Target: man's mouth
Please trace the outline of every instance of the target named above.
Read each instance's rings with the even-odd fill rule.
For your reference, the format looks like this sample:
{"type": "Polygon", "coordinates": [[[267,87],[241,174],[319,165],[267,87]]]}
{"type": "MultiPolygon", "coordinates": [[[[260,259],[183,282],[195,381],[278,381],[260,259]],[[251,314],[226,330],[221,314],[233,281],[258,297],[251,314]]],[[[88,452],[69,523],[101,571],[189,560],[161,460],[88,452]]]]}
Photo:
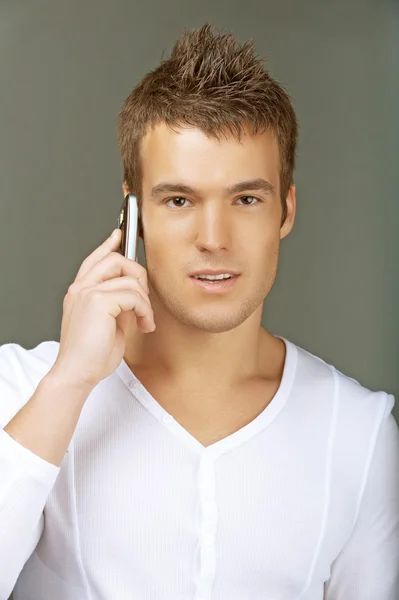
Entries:
{"type": "Polygon", "coordinates": [[[195,275],[194,278],[196,279],[200,279],[210,281],[219,281],[227,279],[229,279],[235,276],[235,275],[226,273],[228,274],[212,275],[195,275]]]}
{"type": "Polygon", "coordinates": [[[190,276],[193,282],[197,287],[209,292],[221,292],[229,290],[233,288],[239,278],[238,274],[222,274],[217,276],[205,275],[200,275],[190,276]]]}

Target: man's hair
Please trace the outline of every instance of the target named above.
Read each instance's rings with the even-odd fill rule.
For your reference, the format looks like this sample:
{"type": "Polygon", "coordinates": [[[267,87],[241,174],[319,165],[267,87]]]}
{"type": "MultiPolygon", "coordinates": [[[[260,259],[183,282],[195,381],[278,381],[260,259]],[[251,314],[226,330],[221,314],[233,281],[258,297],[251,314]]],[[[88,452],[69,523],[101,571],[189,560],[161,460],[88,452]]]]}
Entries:
{"type": "Polygon", "coordinates": [[[123,104],[118,116],[117,131],[118,145],[122,159],[124,180],[129,190],[137,196],[140,209],[142,204],[141,179],[140,142],[150,128],[160,123],[164,123],[172,128],[188,126],[198,128],[205,134],[216,139],[231,134],[239,141],[246,130],[255,135],[268,130],[275,135],[279,147],[280,167],[280,189],[283,212],[282,224],[286,217],[286,198],[293,179],[298,126],[295,113],[288,94],[263,67],[263,61],[255,55],[253,41],[248,41],[241,45],[232,33],[217,33],[209,23],[199,29],[190,31],[186,29],[175,44],[169,58],[162,61],[156,69],[148,73],[133,90],[123,104]]]}

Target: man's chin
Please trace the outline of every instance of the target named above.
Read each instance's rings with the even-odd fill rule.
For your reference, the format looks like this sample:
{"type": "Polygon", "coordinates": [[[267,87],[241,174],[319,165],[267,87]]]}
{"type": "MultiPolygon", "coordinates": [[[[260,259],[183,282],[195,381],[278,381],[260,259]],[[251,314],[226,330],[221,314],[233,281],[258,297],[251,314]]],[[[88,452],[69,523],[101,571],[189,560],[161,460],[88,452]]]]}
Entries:
{"type": "Polygon", "coordinates": [[[194,331],[212,334],[223,333],[230,331],[236,328],[240,325],[247,319],[249,315],[242,312],[237,312],[224,310],[217,310],[217,311],[210,309],[207,311],[202,310],[200,314],[195,312],[194,310],[190,313],[184,311],[180,312],[176,311],[176,307],[174,307],[173,314],[175,320],[182,325],[187,327],[194,331]]]}

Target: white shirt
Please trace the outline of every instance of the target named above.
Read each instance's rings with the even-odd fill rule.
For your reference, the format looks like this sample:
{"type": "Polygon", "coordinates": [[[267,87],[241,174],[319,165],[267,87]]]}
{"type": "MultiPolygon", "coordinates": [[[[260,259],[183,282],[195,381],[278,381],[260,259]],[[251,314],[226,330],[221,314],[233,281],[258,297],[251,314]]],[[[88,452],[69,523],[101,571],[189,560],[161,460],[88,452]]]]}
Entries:
{"type": "MultiPolygon", "coordinates": [[[[115,372],[96,386],[84,406],[76,430],[59,468],[28,451],[0,429],[0,598],[5,600],[17,581],[13,598],[20,600],[395,600],[399,599],[399,430],[391,413],[394,396],[368,390],[319,359],[285,339],[287,350],[284,372],[278,392],[263,412],[244,428],[205,448],[161,407],[123,361],[115,372]]],[[[32,394],[57,357],[58,342],[44,342],[29,351],[14,343],[0,346],[0,428],[5,426],[32,394]]]]}

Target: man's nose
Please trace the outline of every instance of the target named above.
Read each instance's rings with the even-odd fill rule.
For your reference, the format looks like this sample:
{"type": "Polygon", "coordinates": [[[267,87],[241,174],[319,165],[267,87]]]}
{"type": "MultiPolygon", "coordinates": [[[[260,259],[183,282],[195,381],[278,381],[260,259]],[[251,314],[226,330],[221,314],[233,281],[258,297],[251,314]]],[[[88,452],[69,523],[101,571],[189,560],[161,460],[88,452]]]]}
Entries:
{"type": "Polygon", "coordinates": [[[203,206],[198,212],[196,216],[196,239],[197,247],[201,250],[207,250],[213,252],[223,249],[228,249],[230,245],[232,224],[231,217],[225,207],[213,205],[215,206],[203,206]]]}

